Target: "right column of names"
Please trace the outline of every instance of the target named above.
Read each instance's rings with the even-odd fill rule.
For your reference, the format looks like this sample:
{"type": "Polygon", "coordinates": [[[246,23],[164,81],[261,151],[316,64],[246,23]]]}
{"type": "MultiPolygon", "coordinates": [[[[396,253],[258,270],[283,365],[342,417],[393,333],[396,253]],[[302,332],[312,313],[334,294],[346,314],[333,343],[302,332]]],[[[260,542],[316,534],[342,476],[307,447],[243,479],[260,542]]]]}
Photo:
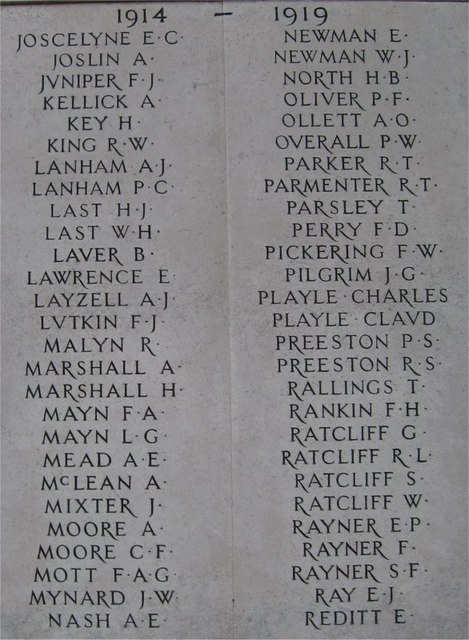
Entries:
{"type": "MultiPolygon", "coordinates": [[[[247,156],[252,190],[244,201],[233,196],[234,292],[246,286],[253,315],[242,341],[256,340],[251,385],[265,377],[276,399],[257,416],[247,402],[238,402],[240,463],[269,458],[269,470],[262,483],[276,487],[275,498],[244,509],[246,519],[273,519],[258,550],[259,567],[246,569],[254,581],[260,581],[262,555],[278,554],[274,576],[282,584],[283,604],[270,607],[258,634],[289,633],[289,637],[455,637],[464,632],[460,582],[454,556],[464,524],[459,518],[466,502],[456,503],[465,484],[460,472],[464,415],[460,374],[465,371],[456,351],[461,348],[462,278],[465,261],[460,238],[465,232],[461,183],[464,157],[457,139],[461,113],[454,67],[458,6],[432,7],[433,23],[422,17],[422,5],[384,7],[341,3],[267,4],[261,21],[271,23],[270,36],[254,55],[264,96],[263,125],[256,137],[250,129],[248,111],[263,100],[249,84],[243,86],[248,105],[236,128],[250,131],[247,156]],[[245,238],[246,229],[236,232],[237,215],[244,216],[257,240],[244,262],[236,258],[236,239],[245,238]],[[450,49],[440,57],[445,42],[450,49]]],[[[231,185],[244,170],[241,162],[232,162],[231,185]]],[[[235,381],[248,364],[240,355],[235,363],[235,381]]]]}

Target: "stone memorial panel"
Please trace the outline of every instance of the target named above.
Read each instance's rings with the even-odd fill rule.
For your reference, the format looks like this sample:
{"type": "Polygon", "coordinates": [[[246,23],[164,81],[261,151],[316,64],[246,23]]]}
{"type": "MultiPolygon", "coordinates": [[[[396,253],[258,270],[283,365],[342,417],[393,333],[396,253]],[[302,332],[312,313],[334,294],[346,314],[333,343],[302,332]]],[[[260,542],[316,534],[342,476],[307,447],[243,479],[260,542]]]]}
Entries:
{"type": "Polygon", "coordinates": [[[277,2],[267,1],[2,3],[2,638],[369,638],[467,638],[467,6],[461,2],[277,2]]]}

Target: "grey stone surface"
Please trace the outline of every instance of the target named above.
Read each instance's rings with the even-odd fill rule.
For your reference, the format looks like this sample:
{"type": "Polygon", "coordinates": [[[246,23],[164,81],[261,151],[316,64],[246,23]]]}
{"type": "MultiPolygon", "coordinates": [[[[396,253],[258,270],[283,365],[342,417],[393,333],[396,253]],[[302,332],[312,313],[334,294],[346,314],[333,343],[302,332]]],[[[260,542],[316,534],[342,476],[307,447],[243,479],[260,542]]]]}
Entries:
{"type": "Polygon", "coordinates": [[[212,2],[2,6],[2,637],[6,638],[467,638],[467,408],[466,404],[467,178],[467,8],[462,3],[378,2],[212,2]]]}

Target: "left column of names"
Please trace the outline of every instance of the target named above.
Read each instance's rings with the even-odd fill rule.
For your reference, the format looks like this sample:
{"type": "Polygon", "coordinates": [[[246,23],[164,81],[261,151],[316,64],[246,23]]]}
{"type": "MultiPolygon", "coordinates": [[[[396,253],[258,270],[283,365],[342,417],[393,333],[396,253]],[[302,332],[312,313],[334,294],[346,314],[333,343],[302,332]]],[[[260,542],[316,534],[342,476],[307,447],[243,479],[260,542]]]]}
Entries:
{"type": "Polygon", "coordinates": [[[151,4],[3,7],[3,305],[3,457],[4,637],[117,638],[229,636],[231,627],[231,551],[229,429],[229,354],[228,350],[222,34],[213,6],[151,4]]]}

